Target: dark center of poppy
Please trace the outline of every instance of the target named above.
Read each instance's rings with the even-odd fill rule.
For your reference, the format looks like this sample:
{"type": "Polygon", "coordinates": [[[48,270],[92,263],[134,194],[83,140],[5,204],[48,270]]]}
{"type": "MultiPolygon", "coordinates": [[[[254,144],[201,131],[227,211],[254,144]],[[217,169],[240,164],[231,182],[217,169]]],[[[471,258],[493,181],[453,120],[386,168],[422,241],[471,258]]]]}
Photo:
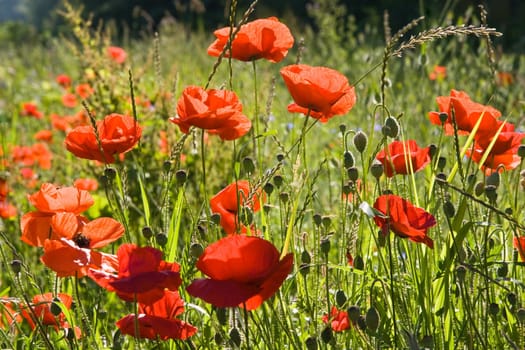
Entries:
{"type": "Polygon", "coordinates": [[[78,247],[83,248],[89,248],[90,242],[90,240],[85,236],[81,233],[79,232],[74,235],[73,240],[77,245],[78,247]]]}

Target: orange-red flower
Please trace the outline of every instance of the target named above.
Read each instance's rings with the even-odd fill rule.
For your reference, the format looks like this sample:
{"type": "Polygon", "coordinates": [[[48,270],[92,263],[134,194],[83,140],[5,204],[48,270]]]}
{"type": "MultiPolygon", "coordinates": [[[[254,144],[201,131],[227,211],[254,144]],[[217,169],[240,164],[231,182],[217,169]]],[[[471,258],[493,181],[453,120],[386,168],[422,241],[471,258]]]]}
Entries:
{"type": "Polygon", "coordinates": [[[123,48],[115,46],[109,46],[107,49],[107,54],[110,59],[119,64],[121,64],[125,62],[127,57],[127,53],[126,52],[123,48]]]}
{"type": "Polygon", "coordinates": [[[52,184],[48,183],[43,183],[39,191],[28,197],[29,201],[37,210],[37,211],[27,213],[22,217],[21,222],[22,240],[28,244],[35,246],[43,246],[45,240],[52,237],[59,238],[61,237],[53,233],[52,228],[52,220],[55,214],[61,212],[72,213],[78,216],[82,212],[88,209],[94,202],[89,192],[78,189],[74,187],[68,187],[58,188],[52,184]]]}
{"type": "Polygon", "coordinates": [[[525,236],[522,236],[518,237],[514,237],[513,240],[513,247],[518,250],[518,252],[520,256],[522,262],[525,262],[525,236]]]}
{"type": "Polygon", "coordinates": [[[138,315],[132,314],[126,316],[119,320],[116,324],[122,334],[133,336],[137,336],[136,329],[138,329],[138,338],[167,340],[168,339],[179,339],[184,340],[192,336],[197,332],[197,328],[188,323],[175,318],[184,312],[184,303],[177,291],[171,291],[165,290],[162,298],[151,304],[138,303],[138,315]]]}
{"type": "Polygon", "coordinates": [[[405,175],[422,170],[422,169],[431,162],[429,151],[429,147],[420,148],[414,140],[408,140],[404,142],[396,140],[390,143],[387,148],[387,151],[382,150],[376,155],[376,159],[384,165],[384,169],[386,177],[391,177],[397,174],[405,175]]]}
{"type": "Polygon", "coordinates": [[[55,79],[57,83],[61,86],[66,89],[70,87],[72,82],[71,78],[68,75],[64,74],[59,74],[55,79]]]}
{"type": "Polygon", "coordinates": [[[85,99],[92,95],[94,93],[94,89],[88,84],[87,83],[83,83],[76,86],[75,89],[76,94],[82,98],[83,99],[85,99]]]}
{"type": "Polygon", "coordinates": [[[188,133],[191,125],[206,130],[212,134],[216,134],[223,140],[233,140],[243,136],[251,129],[251,122],[242,112],[243,107],[237,96],[233,91],[225,90],[206,90],[197,86],[190,86],[185,88],[177,104],[177,116],[169,119],[170,121],[178,125],[182,132],[188,133]]]}
{"type": "MultiPolygon", "coordinates": [[[[27,305],[22,308],[22,315],[26,320],[32,329],[36,329],[36,320],[32,317],[37,317],[44,326],[53,326],[56,331],[60,329],[69,329],[70,326],[66,320],[65,314],[61,311],[56,317],[51,310],[51,306],[55,298],[52,293],[44,293],[33,297],[32,302],[32,308],[34,314],[30,311],[27,305]]],[[[63,293],[58,293],[57,298],[60,303],[63,304],[66,309],[70,310],[73,300],[70,295],[63,293]]],[[[75,327],[74,331],[77,338],[81,337],[81,332],[79,328],[75,327]]]]}
{"type": "Polygon", "coordinates": [[[435,65],[432,72],[429,73],[429,79],[432,80],[443,80],[446,76],[447,70],[448,69],[444,66],[435,65]]]}
{"type": "Polygon", "coordinates": [[[62,131],[68,132],[72,129],[78,126],[89,125],[88,115],[83,111],[80,111],[74,115],[70,116],[60,116],[56,114],[51,114],[51,119],[53,128],[62,131]]]}
{"type": "Polygon", "coordinates": [[[208,246],[198,260],[195,266],[208,277],[194,280],[186,289],[190,295],[200,298],[216,307],[229,307],[242,306],[249,310],[253,310],[257,308],[266,300],[273,296],[291,271],[293,266],[293,254],[286,255],[283,259],[279,261],[279,253],[273,244],[263,239],[254,236],[238,235],[230,235],[208,246]]]}
{"type": "Polygon", "coordinates": [[[454,125],[453,116],[459,135],[466,135],[470,133],[480,118],[483,118],[477,132],[497,130],[497,118],[501,117],[501,112],[491,106],[485,105],[472,101],[470,97],[467,93],[452,89],[449,96],[440,96],[436,98],[437,103],[439,108],[439,112],[429,112],[428,116],[432,124],[439,125],[444,125],[446,135],[454,135],[454,125]],[[440,113],[446,113],[447,118],[443,124],[439,118],[440,113]]]}
{"type": "Polygon", "coordinates": [[[52,131],[50,130],[39,130],[38,132],[34,134],[34,139],[45,142],[49,143],[52,142],[53,136],[52,131]]]}
{"type": "Polygon", "coordinates": [[[72,108],[76,107],[78,102],[77,99],[76,95],[72,93],[67,92],[62,95],[62,103],[65,107],[72,108]]]}
{"type": "Polygon", "coordinates": [[[281,69],[280,72],[292,97],[295,102],[288,106],[288,112],[302,113],[325,122],[335,115],[343,115],[350,111],[356,101],[356,96],[354,87],[350,85],[346,77],[338,71],[324,67],[315,67],[301,64],[287,66],[281,69]]]}
{"type": "MultiPolygon", "coordinates": [[[[244,61],[250,61],[264,58],[275,63],[280,61],[287,55],[288,51],[294,44],[294,39],[288,27],[282,23],[275,17],[271,17],[264,19],[259,19],[242,25],[232,42],[230,52],[226,52],[225,56],[244,61]]],[[[230,35],[230,27],[225,27],[215,31],[214,34],[217,39],[208,47],[208,54],[212,56],[219,56],[228,42],[230,35]]]]}
{"type": "Polygon", "coordinates": [[[74,181],[74,187],[75,187],[82,190],[91,191],[96,191],[98,188],[98,182],[96,179],[88,178],[79,178],[74,181]]]}
{"type": "Polygon", "coordinates": [[[8,219],[16,217],[17,213],[17,208],[5,200],[0,199],[0,218],[7,219],[8,219]]]}
{"type": "Polygon", "coordinates": [[[220,224],[226,233],[228,235],[245,231],[247,230],[239,221],[239,211],[244,206],[248,206],[254,213],[260,209],[260,199],[261,191],[258,191],[252,198],[248,198],[250,191],[250,185],[248,181],[244,180],[240,180],[227,186],[210,199],[211,212],[220,214],[220,224]]]}
{"type": "MultiPolygon", "coordinates": [[[[498,168],[508,170],[516,168],[521,163],[521,158],[517,155],[517,151],[525,134],[520,132],[516,132],[513,124],[509,123],[505,123],[494,144],[490,151],[488,156],[483,164],[482,169],[489,173],[498,168]]],[[[480,132],[476,134],[474,149],[467,152],[467,156],[471,157],[476,163],[480,163],[483,156],[503,122],[497,122],[498,126],[493,130],[480,132]]]]}
{"type": "Polygon", "coordinates": [[[336,306],[332,306],[330,315],[323,315],[322,319],[325,324],[330,324],[330,326],[334,332],[341,332],[349,328],[350,328],[350,320],[347,312],[343,310],[337,310],[336,306]]]}
{"type": "Polygon", "coordinates": [[[21,115],[26,116],[31,116],[37,119],[41,119],[43,117],[43,113],[38,110],[38,106],[35,103],[31,102],[26,102],[22,103],[22,108],[21,115]]]}
{"type": "Polygon", "coordinates": [[[133,244],[122,244],[117,251],[118,263],[118,274],[116,275],[107,271],[92,269],[89,272],[89,277],[102,287],[117,294],[122,299],[126,301],[132,301],[136,300],[141,303],[150,304],[158,300],[164,296],[164,289],[177,290],[182,283],[179,272],[179,265],[176,263],[170,263],[162,260],[162,252],[152,247],[138,247],[133,244]]]}
{"type": "Polygon", "coordinates": [[[374,204],[374,208],[385,216],[376,215],[374,218],[376,225],[380,227],[383,234],[388,235],[389,231],[393,231],[397,235],[403,238],[407,238],[415,242],[423,243],[433,249],[433,240],[427,236],[427,230],[436,224],[435,217],[423,209],[415,206],[407,200],[395,195],[380,195],[374,204]]]}
{"type": "Polygon", "coordinates": [[[120,153],[124,153],[132,149],[138,142],[142,133],[142,128],[132,117],[114,113],[106,116],[103,120],[96,121],[96,125],[100,141],[99,145],[93,126],[78,126],[67,134],[65,142],[66,148],[75,155],[80,158],[95,160],[107,163],[113,163],[115,160],[114,155],[120,153]]]}

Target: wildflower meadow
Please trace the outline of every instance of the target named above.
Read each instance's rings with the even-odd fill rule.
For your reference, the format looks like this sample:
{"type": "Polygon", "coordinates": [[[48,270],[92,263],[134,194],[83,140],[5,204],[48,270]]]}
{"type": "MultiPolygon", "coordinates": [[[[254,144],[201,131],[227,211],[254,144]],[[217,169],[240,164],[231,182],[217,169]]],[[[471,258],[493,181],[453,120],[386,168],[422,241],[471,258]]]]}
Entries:
{"type": "Polygon", "coordinates": [[[190,31],[168,16],[153,34],[115,36],[110,23],[93,23],[89,16],[65,1],[61,13],[67,33],[38,43],[2,43],[0,73],[0,348],[16,349],[525,349],[525,144],[525,57],[502,49],[497,40],[503,33],[487,24],[490,14],[482,7],[469,8],[467,13],[446,12],[441,18],[420,17],[400,28],[390,28],[387,8],[381,28],[357,29],[351,15],[337,9],[335,0],[322,0],[309,10],[314,25],[300,27],[285,18],[253,16],[259,1],[241,4],[234,0],[227,9],[229,21],[213,32],[190,31]]]}

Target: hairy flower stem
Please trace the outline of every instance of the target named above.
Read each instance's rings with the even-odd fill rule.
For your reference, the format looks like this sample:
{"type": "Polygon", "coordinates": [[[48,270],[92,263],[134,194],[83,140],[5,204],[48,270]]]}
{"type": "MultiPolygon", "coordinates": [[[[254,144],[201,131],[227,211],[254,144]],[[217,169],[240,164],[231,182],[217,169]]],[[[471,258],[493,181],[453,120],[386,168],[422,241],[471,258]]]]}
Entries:
{"type": "Polygon", "coordinates": [[[398,323],[396,317],[396,308],[395,297],[394,274],[394,267],[393,254],[391,244],[391,240],[387,238],[387,242],[389,258],[390,286],[390,290],[392,306],[392,316],[394,335],[394,340],[395,348],[397,348],[398,342],[398,337],[397,332],[398,334],[397,326],[398,323]]]}

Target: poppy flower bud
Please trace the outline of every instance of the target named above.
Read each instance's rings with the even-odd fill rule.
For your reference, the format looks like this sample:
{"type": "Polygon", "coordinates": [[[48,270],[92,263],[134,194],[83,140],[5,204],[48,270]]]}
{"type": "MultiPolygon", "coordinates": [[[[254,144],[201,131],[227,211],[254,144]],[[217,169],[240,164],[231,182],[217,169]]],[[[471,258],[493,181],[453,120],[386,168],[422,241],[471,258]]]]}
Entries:
{"type": "Polygon", "coordinates": [[[354,181],[354,182],[357,181],[359,175],[358,170],[356,167],[351,167],[347,169],[347,173],[349,180],[354,181]]]}
{"type": "Polygon", "coordinates": [[[13,259],[10,264],[12,271],[16,274],[20,273],[22,265],[22,262],[20,260],[16,259],[13,259]]]}
{"type": "Polygon", "coordinates": [[[343,307],[347,300],[347,298],[343,290],[338,290],[336,293],[335,298],[336,302],[339,307],[343,307]]]}
{"type": "Polygon", "coordinates": [[[394,117],[390,116],[386,118],[386,119],[382,129],[382,133],[386,136],[393,138],[397,137],[399,133],[399,128],[400,128],[398,120],[394,117]]]}
{"type": "Polygon", "coordinates": [[[460,282],[462,282],[464,281],[467,270],[465,266],[461,265],[460,265],[455,268],[456,276],[460,282]]]}
{"type": "Polygon", "coordinates": [[[499,307],[497,303],[491,302],[493,303],[490,303],[488,308],[488,312],[492,317],[496,317],[499,312],[499,307]]]}
{"type": "Polygon", "coordinates": [[[321,252],[326,255],[329,253],[330,247],[331,246],[329,238],[323,238],[320,244],[321,252]]]}
{"type": "Polygon", "coordinates": [[[357,322],[360,316],[360,307],[356,305],[351,305],[353,306],[348,307],[347,312],[349,317],[353,322],[357,322]]]}
{"type": "Polygon", "coordinates": [[[518,148],[517,153],[520,158],[524,158],[525,156],[525,145],[520,145],[518,148]]]}
{"type": "Polygon", "coordinates": [[[315,337],[311,336],[306,339],[305,344],[307,350],[317,350],[318,348],[317,340],[315,337]]]}
{"type": "Polygon", "coordinates": [[[228,321],[228,317],[227,308],[223,308],[217,307],[219,308],[215,308],[215,310],[219,324],[224,325],[226,325],[228,321]]]}
{"type": "Polygon", "coordinates": [[[299,267],[299,272],[304,276],[306,276],[310,271],[310,266],[311,265],[302,263],[299,267]]]}
{"type": "Polygon", "coordinates": [[[62,311],[61,307],[57,304],[62,301],[60,299],[55,297],[52,302],[50,306],[50,310],[53,315],[56,316],[60,315],[60,314],[62,311]]]}
{"type": "Polygon", "coordinates": [[[346,169],[350,168],[354,166],[354,158],[353,154],[349,151],[345,151],[343,155],[344,159],[344,166],[346,169]]]}
{"type": "Polygon", "coordinates": [[[325,228],[329,228],[331,224],[331,218],[328,216],[323,216],[322,219],[322,223],[325,228]]]}
{"type": "Polygon", "coordinates": [[[433,158],[437,153],[437,149],[438,151],[437,145],[433,144],[431,144],[427,147],[429,147],[429,154],[430,158],[433,158]]]}
{"type": "Polygon", "coordinates": [[[117,174],[116,170],[112,167],[109,167],[104,170],[104,174],[110,181],[114,179],[116,179],[115,178],[117,174]]]}
{"type": "Polygon", "coordinates": [[[164,246],[167,244],[168,240],[168,238],[166,234],[162,232],[156,234],[155,239],[157,243],[158,244],[163,247],[164,246]]]}
{"type": "Polygon", "coordinates": [[[442,125],[445,124],[445,123],[448,119],[448,114],[444,112],[440,112],[442,113],[439,113],[439,119],[442,125]]]}
{"type": "Polygon", "coordinates": [[[447,161],[446,157],[440,156],[438,159],[437,165],[439,170],[442,171],[443,171],[443,170],[446,165],[446,159],[447,161]]]}
{"type": "Polygon", "coordinates": [[[376,308],[372,307],[366,312],[365,319],[366,327],[369,329],[374,333],[377,329],[379,325],[380,321],[380,316],[376,308]]]}
{"type": "Polygon", "coordinates": [[[485,187],[485,194],[489,200],[489,201],[494,202],[496,201],[497,197],[497,190],[496,186],[492,185],[488,185],[486,186],[485,187]]]}
{"type": "Polygon", "coordinates": [[[253,212],[250,207],[246,206],[242,207],[240,213],[239,218],[240,222],[245,225],[249,225],[253,220],[253,212]]]}
{"type": "Polygon", "coordinates": [[[144,226],[142,229],[142,233],[143,235],[146,239],[150,239],[153,235],[153,231],[152,231],[151,227],[148,226],[144,226]]]}
{"type": "Polygon", "coordinates": [[[264,185],[263,190],[269,195],[273,192],[274,188],[274,185],[268,182],[264,185]]]}
{"type": "Polygon", "coordinates": [[[187,178],[187,173],[185,170],[181,169],[182,170],[178,170],[175,174],[175,177],[178,185],[181,186],[186,182],[187,178]]]}
{"type": "Polygon", "coordinates": [[[236,328],[232,328],[229,333],[230,341],[231,344],[237,347],[239,347],[241,343],[241,338],[239,330],[236,328]]]}
{"type": "Polygon", "coordinates": [[[168,173],[171,169],[172,163],[170,160],[167,160],[163,162],[163,168],[164,172],[168,173]]]}
{"type": "Polygon", "coordinates": [[[518,319],[522,324],[525,323],[525,308],[519,308],[517,311],[517,317],[518,319]]]}
{"type": "Polygon", "coordinates": [[[453,204],[448,200],[446,200],[443,204],[443,210],[445,214],[448,218],[452,218],[455,214],[455,209],[453,204]]]}
{"type": "Polygon", "coordinates": [[[203,246],[201,244],[197,243],[192,243],[190,247],[190,254],[193,258],[197,259],[203,254],[204,250],[203,246]]]}
{"type": "Polygon", "coordinates": [[[353,140],[354,145],[358,151],[358,152],[363,153],[367,146],[368,141],[368,137],[367,136],[364,132],[360,131],[359,131],[354,135],[353,140]]]}
{"type": "Polygon", "coordinates": [[[223,340],[224,340],[222,335],[220,334],[222,333],[217,332],[214,336],[214,340],[217,345],[223,345],[223,340]]]}
{"type": "Polygon", "coordinates": [[[301,262],[305,264],[310,264],[311,262],[311,257],[308,251],[304,250],[301,254],[301,262]]]}
{"type": "Polygon", "coordinates": [[[507,294],[507,301],[508,301],[510,305],[515,306],[517,301],[517,297],[515,293],[511,292],[507,294]]]}
{"type": "Polygon", "coordinates": [[[421,340],[419,345],[424,348],[433,348],[434,346],[433,336],[431,335],[425,335],[421,340]]]}
{"type": "Polygon", "coordinates": [[[480,181],[475,185],[474,190],[475,195],[479,197],[480,196],[482,195],[485,189],[485,184],[484,186],[483,182],[480,181]]]}
{"type": "Polygon", "coordinates": [[[263,209],[264,213],[268,214],[270,210],[272,207],[272,206],[268,204],[264,204],[263,207],[263,209]]]}
{"type": "Polygon", "coordinates": [[[244,170],[249,174],[251,174],[253,173],[255,169],[255,165],[253,159],[249,157],[245,157],[244,159],[243,157],[243,162],[242,162],[244,170]]]}
{"type": "Polygon", "coordinates": [[[319,213],[315,213],[313,216],[313,220],[316,226],[320,226],[322,223],[322,217],[319,213]]]}
{"type": "Polygon", "coordinates": [[[274,185],[278,188],[280,188],[283,182],[283,177],[280,175],[275,175],[273,178],[274,185]]]}
{"type": "Polygon", "coordinates": [[[508,265],[505,263],[502,264],[502,265],[497,268],[497,276],[503,278],[505,278],[507,276],[508,272],[508,265]]]}
{"type": "Polygon", "coordinates": [[[379,179],[383,173],[384,169],[384,165],[381,163],[377,161],[374,161],[371,166],[370,169],[371,174],[377,179],[379,179]]]}
{"type": "Polygon", "coordinates": [[[333,337],[333,333],[331,328],[332,327],[328,326],[326,328],[325,327],[321,333],[321,339],[324,343],[328,343],[332,341],[333,337]]]}
{"type": "Polygon", "coordinates": [[[215,213],[210,216],[210,220],[211,220],[213,224],[218,225],[220,222],[220,215],[219,213],[215,213]]]}
{"type": "Polygon", "coordinates": [[[354,263],[353,267],[358,270],[363,270],[364,268],[364,262],[363,258],[359,255],[357,255],[354,259],[354,263]]]}
{"type": "Polygon", "coordinates": [[[485,182],[487,186],[492,185],[496,187],[496,188],[499,186],[500,182],[500,177],[499,172],[494,172],[487,177],[485,182]]]}
{"type": "Polygon", "coordinates": [[[289,198],[289,193],[287,192],[281,192],[279,195],[280,200],[284,203],[286,204],[288,202],[289,198]]]}

